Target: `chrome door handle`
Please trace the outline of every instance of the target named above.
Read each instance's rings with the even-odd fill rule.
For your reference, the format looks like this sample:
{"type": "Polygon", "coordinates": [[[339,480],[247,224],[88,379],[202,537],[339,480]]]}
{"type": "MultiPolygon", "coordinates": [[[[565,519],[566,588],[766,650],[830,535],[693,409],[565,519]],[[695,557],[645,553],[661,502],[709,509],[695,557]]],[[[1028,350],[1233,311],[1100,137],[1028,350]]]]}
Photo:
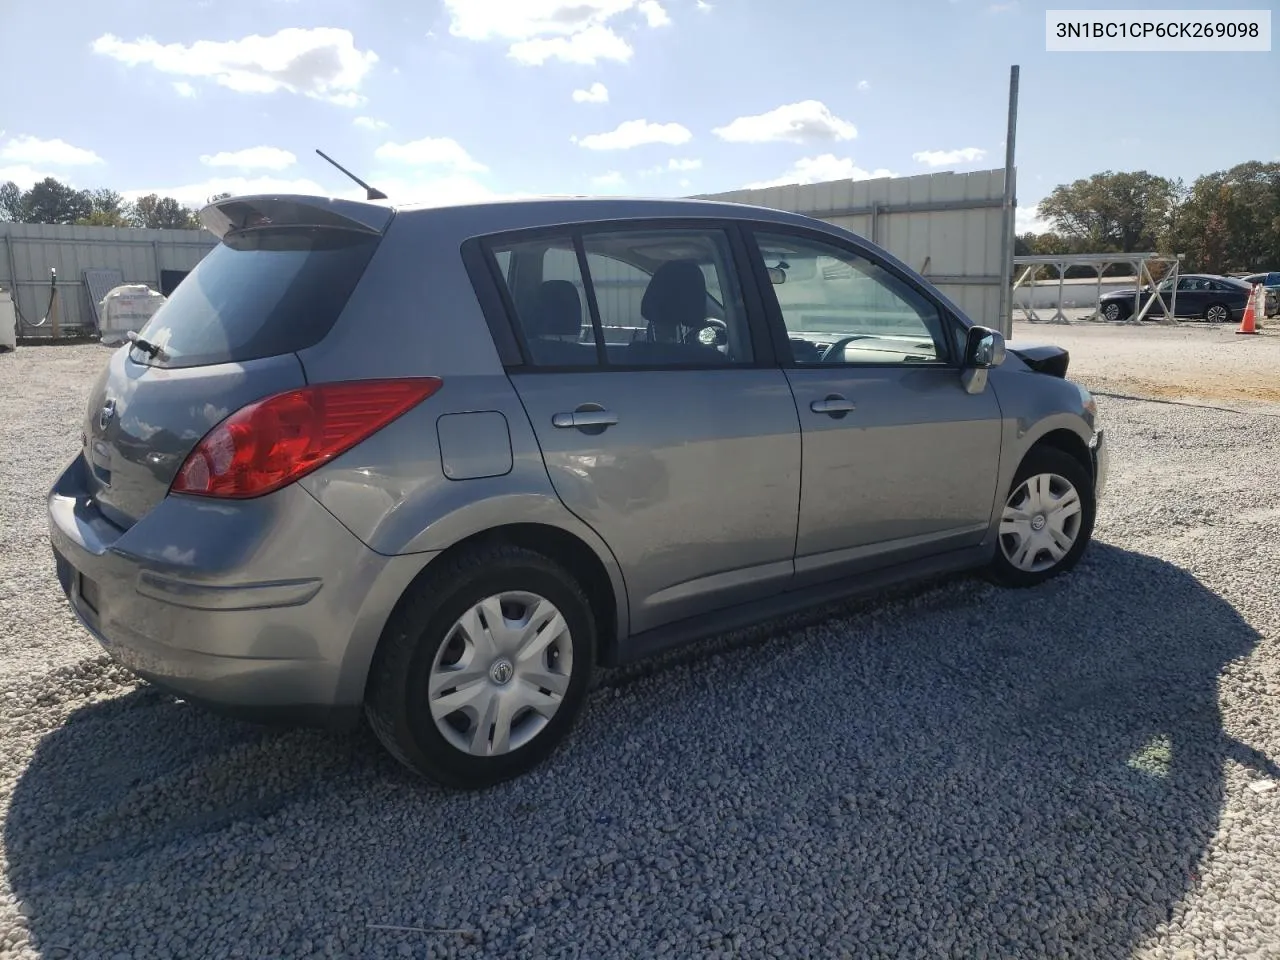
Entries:
{"type": "Polygon", "coordinates": [[[815,413],[834,415],[846,413],[855,410],[855,403],[843,397],[833,395],[821,400],[815,400],[810,405],[810,409],[815,413]]]}
{"type": "Polygon", "coordinates": [[[553,415],[552,422],[554,427],[564,429],[590,427],[606,427],[615,425],[619,422],[617,416],[605,410],[582,410],[569,413],[558,413],[553,415]]]}

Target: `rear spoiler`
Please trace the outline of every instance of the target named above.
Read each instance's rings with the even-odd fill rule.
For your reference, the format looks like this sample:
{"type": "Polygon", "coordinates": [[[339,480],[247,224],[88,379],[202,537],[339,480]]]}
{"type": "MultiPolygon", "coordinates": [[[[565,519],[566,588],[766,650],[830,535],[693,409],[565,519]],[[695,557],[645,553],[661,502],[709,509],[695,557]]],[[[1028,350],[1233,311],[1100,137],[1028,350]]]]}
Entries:
{"type": "Polygon", "coordinates": [[[221,240],[229,233],[268,226],[293,226],[338,229],[380,235],[384,232],[394,216],[394,211],[386,206],[339,199],[300,195],[250,195],[215,201],[201,210],[199,216],[203,226],[221,240]]]}

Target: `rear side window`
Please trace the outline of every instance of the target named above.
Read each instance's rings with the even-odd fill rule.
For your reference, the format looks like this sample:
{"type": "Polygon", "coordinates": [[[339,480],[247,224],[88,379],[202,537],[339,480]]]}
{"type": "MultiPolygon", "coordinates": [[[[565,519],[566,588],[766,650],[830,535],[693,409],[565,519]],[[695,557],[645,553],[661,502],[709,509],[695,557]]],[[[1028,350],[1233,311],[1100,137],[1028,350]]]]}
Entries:
{"type": "Polygon", "coordinates": [[[155,366],[178,368],[245,361],[302,350],[320,341],[332,327],[365,270],[380,238],[352,231],[295,227],[261,229],[228,236],[197,265],[139,334],[163,351],[153,359],[137,348],[130,353],[134,360],[155,366]]]}

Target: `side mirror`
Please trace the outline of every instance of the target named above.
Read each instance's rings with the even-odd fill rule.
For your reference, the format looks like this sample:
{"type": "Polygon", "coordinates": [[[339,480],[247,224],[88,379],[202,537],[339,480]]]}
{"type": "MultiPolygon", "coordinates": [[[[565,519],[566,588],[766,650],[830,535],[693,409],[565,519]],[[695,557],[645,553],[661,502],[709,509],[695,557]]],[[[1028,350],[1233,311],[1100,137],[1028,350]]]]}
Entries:
{"type": "Polygon", "coordinates": [[[972,326],[967,333],[965,347],[964,364],[966,368],[984,370],[1000,366],[1005,361],[1006,345],[1003,335],[998,331],[979,326],[972,326]]]}

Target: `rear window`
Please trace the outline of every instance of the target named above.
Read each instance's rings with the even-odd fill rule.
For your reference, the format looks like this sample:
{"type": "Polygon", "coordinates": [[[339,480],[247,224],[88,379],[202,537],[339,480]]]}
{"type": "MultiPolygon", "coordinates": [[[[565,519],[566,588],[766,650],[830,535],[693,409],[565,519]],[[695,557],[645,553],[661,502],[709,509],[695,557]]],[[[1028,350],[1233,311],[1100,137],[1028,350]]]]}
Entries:
{"type": "Polygon", "coordinates": [[[154,366],[177,368],[245,361],[302,350],[320,341],[330,331],[371,259],[380,237],[349,231],[292,227],[260,229],[228,236],[197,265],[138,334],[163,352],[153,358],[137,348],[131,351],[132,359],[154,366]]]}

